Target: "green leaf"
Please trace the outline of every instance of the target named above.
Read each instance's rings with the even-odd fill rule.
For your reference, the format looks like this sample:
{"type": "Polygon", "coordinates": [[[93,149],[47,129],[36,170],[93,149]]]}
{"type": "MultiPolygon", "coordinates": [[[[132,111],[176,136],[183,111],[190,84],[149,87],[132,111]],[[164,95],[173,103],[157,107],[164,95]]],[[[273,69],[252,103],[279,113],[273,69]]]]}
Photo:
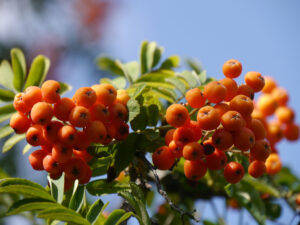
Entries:
{"type": "Polygon", "coordinates": [[[199,79],[201,85],[205,84],[205,83],[207,80],[207,74],[205,70],[204,70],[198,75],[199,79]]]}
{"type": "Polygon", "coordinates": [[[202,70],[200,62],[196,61],[198,60],[187,59],[186,61],[189,67],[193,70],[198,74],[199,74],[203,71],[202,70]]]}
{"type": "Polygon", "coordinates": [[[102,201],[100,200],[102,199],[99,199],[93,203],[88,212],[86,218],[92,225],[94,225],[102,213],[109,203],[107,203],[104,205],[102,201]]]}
{"type": "Polygon", "coordinates": [[[14,87],[17,91],[21,92],[23,87],[26,75],[26,62],[25,57],[23,53],[20,49],[16,48],[13,48],[11,51],[11,55],[12,67],[14,75],[13,82],[14,87]]]}
{"type": "Polygon", "coordinates": [[[259,180],[260,179],[255,179],[251,177],[249,176],[251,175],[247,175],[243,178],[245,182],[247,182],[253,186],[257,190],[261,192],[266,193],[274,197],[279,198],[280,198],[280,192],[272,186],[263,181],[259,180]]]}
{"type": "Polygon", "coordinates": [[[269,219],[274,221],[274,220],[278,219],[281,215],[282,209],[280,205],[275,203],[270,202],[266,202],[266,214],[269,219]]]}
{"type": "Polygon", "coordinates": [[[139,84],[136,88],[134,94],[133,93],[132,98],[136,98],[140,96],[146,89],[146,86],[148,85],[144,84],[139,84]]]}
{"type": "Polygon", "coordinates": [[[67,92],[71,90],[72,90],[72,86],[64,82],[59,82],[60,86],[59,94],[62,95],[67,92]]]}
{"type": "Polygon", "coordinates": [[[118,77],[114,79],[102,78],[100,81],[100,83],[107,83],[111,84],[117,89],[124,89],[126,86],[126,79],[123,77],[118,77]]]}
{"type": "Polygon", "coordinates": [[[175,94],[171,92],[166,90],[167,89],[152,89],[151,91],[153,95],[157,97],[157,98],[161,98],[166,100],[171,103],[175,103],[173,102],[176,101],[176,96],[173,95],[175,94]]]}
{"type": "Polygon", "coordinates": [[[112,145],[102,146],[104,145],[92,145],[87,148],[88,153],[97,158],[106,157],[110,155],[110,152],[109,152],[112,147],[112,145]]]}
{"type": "Polygon", "coordinates": [[[47,193],[43,191],[38,188],[27,185],[7,185],[9,186],[0,187],[0,193],[7,193],[18,194],[29,197],[35,198],[39,198],[47,200],[53,201],[53,198],[47,193]]]}
{"type": "Polygon", "coordinates": [[[141,130],[145,129],[147,125],[148,122],[147,117],[147,111],[146,107],[142,107],[144,106],[140,107],[140,111],[139,114],[134,117],[135,118],[130,121],[131,128],[135,131],[140,130],[141,130]]]}
{"type": "Polygon", "coordinates": [[[175,72],[170,70],[159,70],[157,71],[148,73],[144,75],[137,80],[137,82],[158,82],[162,83],[165,82],[165,79],[170,77],[174,77],[175,76],[175,72]]]}
{"type": "Polygon", "coordinates": [[[0,68],[0,85],[1,85],[7,88],[12,90],[14,89],[13,84],[13,71],[10,64],[7,60],[3,60],[1,63],[0,68]]]}
{"type": "Polygon", "coordinates": [[[15,134],[12,136],[7,140],[6,141],[3,146],[2,151],[4,153],[10,150],[11,148],[12,150],[12,147],[22,140],[25,139],[25,134],[15,134]]]}
{"type": "Polygon", "coordinates": [[[29,145],[31,144],[26,144],[24,148],[23,149],[22,154],[23,152],[23,155],[27,153],[33,146],[29,145]]]}
{"type": "Polygon", "coordinates": [[[147,70],[150,71],[153,67],[154,57],[157,46],[156,42],[150,42],[147,47],[147,70]]]}
{"type": "Polygon", "coordinates": [[[164,50],[162,47],[157,47],[154,53],[152,68],[154,68],[159,62],[161,58],[161,56],[164,50]]]}
{"type": "Polygon", "coordinates": [[[13,115],[16,111],[13,105],[14,104],[9,104],[5,105],[1,107],[0,108],[0,123],[6,120],[12,116],[12,113],[13,115]]]}
{"type": "Polygon", "coordinates": [[[78,213],[70,209],[63,207],[63,209],[60,205],[59,207],[53,207],[40,211],[37,216],[40,218],[46,219],[59,220],[72,223],[84,225],[89,225],[90,223],[78,213]]]}
{"type": "Polygon", "coordinates": [[[65,174],[63,173],[59,179],[55,180],[50,178],[50,176],[48,176],[48,180],[50,185],[51,194],[54,199],[60,204],[62,203],[64,195],[64,182],[65,174]]]}
{"type": "Polygon", "coordinates": [[[127,190],[131,188],[130,187],[129,184],[115,181],[108,183],[107,184],[106,179],[101,179],[90,182],[86,186],[86,187],[89,193],[93,195],[99,196],[103,194],[107,194],[116,193],[123,190],[127,190]]]}
{"type": "Polygon", "coordinates": [[[146,107],[147,117],[147,125],[150,126],[156,126],[158,122],[160,115],[158,106],[154,104],[153,104],[146,107]]]}
{"type": "Polygon", "coordinates": [[[105,56],[101,56],[97,58],[97,64],[100,69],[108,71],[112,73],[112,74],[116,74],[119,75],[124,76],[124,73],[122,69],[122,64],[117,60],[113,60],[110,58],[105,56]]]}
{"type": "Polygon", "coordinates": [[[92,177],[99,176],[103,175],[107,173],[107,170],[110,164],[111,164],[112,158],[111,156],[107,156],[109,157],[104,157],[94,160],[90,163],[89,164],[92,171],[92,177]]]}
{"type": "Polygon", "coordinates": [[[141,45],[140,52],[140,62],[141,70],[141,74],[143,74],[147,72],[147,53],[148,45],[148,41],[143,41],[141,45]]]}
{"type": "Polygon", "coordinates": [[[27,198],[28,199],[23,199],[13,203],[13,204],[8,210],[7,215],[13,215],[18,214],[22,212],[29,211],[35,211],[49,208],[50,207],[59,207],[60,205],[56,203],[50,202],[43,199],[27,198]]]}
{"type": "Polygon", "coordinates": [[[122,209],[118,209],[114,210],[113,212],[111,212],[109,216],[105,222],[104,225],[114,225],[118,224],[117,222],[119,221],[126,212],[122,209]]]}
{"type": "Polygon", "coordinates": [[[40,185],[29,180],[21,178],[4,178],[6,179],[1,179],[0,182],[0,188],[3,187],[5,187],[11,185],[25,185],[40,189],[42,191],[48,194],[48,192],[40,185]]]}
{"type": "Polygon", "coordinates": [[[166,79],[165,80],[165,81],[170,83],[176,87],[180,92],[181,94],[185,94],[186,90],[186,87],[184,83],[179,79],[175,77],[170,77],[166,79]]]}
{"type": "Polygon", "coordinates": [[[10,125],[8,124],[6,125],[5,125],[1,127],[0,128],[0,139],[9,135],[15,131],[10,127],[10,125]]]}
{"type": "Polygon", "coordinates": [[[130,84],[131,83],[135,82],[138,78],[139,74],[139,66],[138,62],[134,61],[127,63],[124,65],[123,64],[123,69],[124,73],[129,80],[130,84]]]}
{"type": "Polygon", "coordinates": [[[132,161],[134,157],[135,150],[136,148],[135,147],[138,137],[139,136],[135,133],[130,133],[128,137],[123,141],[119,144],[115,151],[113,156],[114,160],[114,164],[116,171],[117,175],[118,174],[128,166],[132,161]]]}
{"type": "Polygon", "coordinates": [[[160,69],[171,69],[175,67],[178,67],[180,63],[180,57],[176,55],[172,55],[174,56],[171,56],[164,61],[160,67],[160,69]]]}
{"type": "Polygon", "coordinates": [[[116,223],[116,225],[118,225],[127,220],[132,216],[137,217],[133,212],[128,212],[124,214],[116,223]]]}
{"type": "Polygon", "coordinates": [[[83,185],[78,185],[75,191],[73,191],[73,194],[70,201],[69,208],[75,210],[77,212],[79,212],[83,204],[84,200],[85,190],[85,186],[83,185]]]}
{"type": "Polygon", "coordinates": [[[25,84],[25,88],[29,87],[30,86],[40,86],[45,79],[49,69],[50,65],[50,60],[46,57],[42,55],[38,55],[33,61],[31,65],[27,79],[25,84]]]}
{"type": "Polygon", "coordinates": [[[129,112],[128,122],[131,122],[135,117],[139,115],[140,111],[140,106],[138,102],[138,101],[133,98],[132,98],[127,102],[128,114],[129,112]]]}
{"type": "Polygon", "coordinates": [[[14,100],[15,93],[9,90],[4,89],[0,89],[0,101],[9,102],[14,100]]]}
{"type": "Polygon", "coordinates": [[[182,73],[178,74],[177,75],[177,76],[182,78],[186,80],[191,87],[196,87],[200,84],[199,79],[195,72],[194,71],[190,72],[192,71],[183,71],[182,73]]]}
{"type": "Polygon", "coordinates": [[[261,225],[265,225],[266,221],[265,208],[264,204],[260,196],[260,193],[250,184],[243,180],[238,183],[234,185],[228,185],[224,188],[229,197],[232,197],[236,199],[241,206],[245,207],[257,222],[257,223],[261,225]]]}

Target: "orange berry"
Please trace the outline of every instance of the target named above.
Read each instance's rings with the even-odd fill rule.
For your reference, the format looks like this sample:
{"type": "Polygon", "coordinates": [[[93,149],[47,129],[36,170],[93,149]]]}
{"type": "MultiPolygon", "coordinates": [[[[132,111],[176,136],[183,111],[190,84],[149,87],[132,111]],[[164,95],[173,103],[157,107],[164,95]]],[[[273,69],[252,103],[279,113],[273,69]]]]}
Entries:
{"type": "Polygon", "coordinates": [[[47,142],[52,143],[54,143],[58,141],[58,133],[59,129],[64,125],[59,121],[50,121],[48,124],[43,127],[43,134],[47,142]]]}
{"type": "Polygon", "coordinates": [[[73,187],[74,183],[75,180],[71,179],[70,179],[65,176],[64,183],[64,192],[67,192],[68,191],[73,187]]]}
{"type": "Polygon", "coordinates": [[[90,122],[91,120],[90,111],[86,108],[82,106],[75,106],[71,111],[69,116],[69,120],[72,125],[76,127],[83,127],[87,126],[90,122]]]}
{"type": "Polygon", "coordinates": [[[208,169],[213,170],[219,170],[225,167],[225,166],[227,162],[227,157],[225,153],[222,151],[217,149],[211,154],[206,156],[206,165],[208,169]]]}
{"type": "Polygon", "coordinates": [[[296,197],[296,200],[295,201],[298,206],[300,206],[300,194],[298,193],[296,197]]]}
{"type": "Polygon", "coordinates": [[[52,155],[50,154],[49,154],[44,157],[42,163],[43,161],[43,165],[44,171],[45,169],[48,173],[55,174],[59,173],[61,170],[62,169],[59,163],[53,159],[52,155]]]}
{"type": "Polygon", "coordinates": [[[277,87],[272,90],[271,94],[274,99],[278,104],[278,105],[283,106],[285,106],[287,103],[289,99],[289,96],[287,91],[283,88],[281,88],[277,87]]]}
{"type": "Polygon", "coordinates": [[[179,127],[181,128],[176,128],[173,135],[173,139],[176,143],[179,146],[183,146],[188,143],[194,141],[195,141],[195,139],[194,134],[192,129],[188,127],[179,127]]]}
{"type": "Polygon", "coordinates": [[[101,84],[97,84],[92,86],[92,89],[96,92],[97,100],[98,103],[101,103],[107,106],[112,105],[114,102],[117,96],[117,92],[113,85],[105,83],[101,84]]]}
{"type": "Polygon", "coordinates": [[[107,133],[106,128],[102,122],[100,121],[92,121],[85,129],[86,134],[90,139],[91,141],[96,143],[100,143],[105,140],[107,133]]]}
{"type": "Polygon", "coordinates": [[[280,141],[283,137],[283,131],[279,123],[277,122],[270,122],[267,126],[267,139],[272,143],[276,143],[280,141]]]}
{"type": "Polygon", "coordinates": [[[285,138],[290,141],[295,141],[299,139],[299,126],[293,123],[289,124],[287,124],[284,130],[283,130],[285,138]]]}
{"type": "Polygon", "coordinates": [[[252,131],[254,133],[256,141],[257,140],[264,139],[266,136],[266,132],[265,128],[263,124],[260,120],[257,119],[253,119],[252,118],[251,123],[249,127],[252,131]]]}
{"type": "Polygon", "coordinates": [[[265,163],[264,161],[260,161],[256,160],[252,162],[251,162],[248,168],[248,172],[252,177],[257,178],[261,176],[266,172],[266,168],[265,163]]]}
{"type": "Polygon", "coordinates": [[[213,145],[212,138],[210,138],[206,140],[202,143],[201,144],[203,145],[204,153],[205,155],[209,155],[213,153],[215,151],[215,147],[213,145]]]}
{"type": "Polygon", "coordinates": [[[168,145],[169,145],[169,143],[173,140],[173,136],[175,129],[172,129],[168,130],[165,136],[165,144],[168,145]]]}
{"type": "Polygon", "coordinates": [[[103,122],[105,122],[109,121],[110,115],[110,113],[107,107],[102,104],[97,104],[93,105],[89,110],[91,115],[92,120],[99,120],[103,122]]]}
{"type": "Polygon", "coordinates": [[[197,116],[197,120],[199,124],[200,127],[205,130],[211,130],[215,129],[219,126],[220,122],[220,116],[217,110],[214,108],[210,106],[203,106],[198,112],[197,116]]]}
{"type": "Polygon", "coordinates": [[[212,137],[212,141],[215,148],[222,150],[226,150],[230,148],[233,144],[233,139],[232,134],[228,131],[224,129],[219,129],[215,131],[212,137]]]}
{"type": "Polygon", "coordinates": [[[195,141],[198,141],[202,136],[202,130],[199,123],[196,121],[190,120],[188,124],[185,126],[191,128],[193,130],[195,141]]]}
{"type": "Polygon", "coordinates": [[[127,108],[123,104],[117,103],[110,106],[109,110],[111,118],[111,121],[117,121],[122,122],[127,120],[128,116],[128,112],[127,108]]]}
{"type": "Polygon", "coordinates": [[[24,93],[17,93],[14,98],[14,100],[13,105],[16,110],[21,113],[26,114],[30,111],[31,107],[28,105],[26,105],[23,99],[24,97],[24,93]]]}
{"type": "Polygon", "coordinates": [[[86,175],[88,165],[87,164],[83,159],[76,157],[74,157],[67,161],[64,167],[65,176],[69,179],[74,180],[78,179],[79,180],[83,180],[86,175]]]}
{"type": "Polygon", "coordinates": [[[79,150],[83,150],[87,149],[90,145],[91,143],[90,139],[87,135],[86,132],[82,131],[77,131],[77,140],[73,147],[74,149],[79,150]]]}
{"type": "Polygon", "coordinates": [[[42,101],[42,93],[40,88],[35,86],[31,86],[27,88],[26,89],[23,96],[23,100],[26,106],[31,109],[33,105],[37,103],[42,101]]]}
{"type": "Polygon", "coordinates": [[[167,108],[166,115],[166,119],[169,125],[173,126],[174,127],[180,127],[184,125],[185,123],[189,122],[190,119],[188,110],[182,105],[178,104],[172,104],[167,108]]]}
{"type": "Polygon", "coordinates": [[[224,100],[227,95],[227,90],[225,86],[221,83],[218,81],[211,81],[211,82],[205,85],[203,93],[204,93],[205,98],[207,98],[209,102],[214,103],[219,103],[224,100]]]}
{"type": "Polygon", "coordinates": [[[29,155],[29,161],[31,165],[34,170],[44,170],[43,164],[43,160],[44,158],[47,154],[47,152],[43,150],[37,150],[33,152],[29,155]]]}
{"type": "Polygon", "coordinates": [[[235,162],[230,162],[225,166],[224,171],[224,178],[225,178],[227,182],[234,184],[237,183],[243,178],[244,174],[244,170],[243,166],[239,163],[235,162]]]}
{"type": "Polygon", "coordinates": [[[245,121],[240,113],[236,111],[227,111],[221,118],[221,122],[224,128],[225,129],[232,132],[233,131],[238,131],[242,129],[245,125],[245,121]]]}
{"type": "Polygon", "coordinates": [[[252,148],[250,149],[251,155],[255,160],[265,161],[267,159],[271,152],[270,144],[267,141],[263,140],[257,140],[252,148]]]}
{"type": "Polygon", "coordinates": [[[153,163],[158,169],[163,170],[167,170],[171,168],[175,162],[175,158],[172,153],[168,147],[169,146],[162,146],[155,150],[155,151],[152,156],[152,159],[153,163]]]}
{"type": "Polygon", "coordinates": [[[277,85],[274,79],[268,76],[266,76],[264,77],[265,81],[265,85],[263,89],[262,90],[263,93],[270,93],[274,90],[273,89],[277,87],[277,85]]]}
{"type": "Polygon", "coordinates": [[[14,128],[15,133],[20,134],[25,133],[27,131],[31,124],[31,120],[26,116],[25,115],[18,112],[18,113],[13,114],[10,120],[10,126],[13,130],[14,128]]]}
{"type": "Polygon", "coordinates": [[[169,146],[168,144],[169,149],[172,153],[175,158],[179,158],[183,156],[183,147],[182,145],[178,145],[173,139],[169,144],[169,146]]]}
{"type": "Polygon", "coordinates": [[[184,171],[186,178],[193,181],[197,181],[201,179],[205,174],[207,170],[206,164],[205,164],[203,160],[196,160],[192,161],[188,160],[185,160],[184,165],[184,171]]]}
{"type": "Polygon", "coordinates": [[[52,106],[48,103],[44,102],[37,102],[32,108],[30,114],[31,120],[32,118],[33,123],[44,125],[50,122],[53,116],[53,110],[52,106]]]}
{"type": "Polygon", "coordinates": [[[89,154],[86,150],[82,150],[78,151],[79,150],[73,150],[73,154],[77,157],[79,157],[83,159],[84,159],[84,161],[88,162],[92,160],[93,158],[93,156],[89,154]]]}
{"type": "Polygon", "coordinates": [[[86,166],[85,170],[86,168],[85,176],[81,179],[79,180],[79,184],[87,184],[90,180],[92,176],[92,171],[90,167],[88,166],[86,166]]]}
{"type": "Polygon", "coordinates": [[[252,111],[253,113],[254,106],[252,100],[248,97],[244,95],[236,95],[230,102],[230,109],[236,111],[237,111],[243,115],[251,115],[252,111]]]}
{"type": "Polygon", "coordinates": [[[193,108],[201,108],[205,103],[206,99],[203,94],[199,88],[195,88],[186,92],[185,97],[189,105],[193,108]]]}
{"type": "Polygon", "coordinates": [[[45,140],[43,134],[43,127],[40,125],[36,124],[29,128],[26,133],[26,139],[29,144],[33,146],[45,145],[45,140]]]}
{"type": "Polygon", "coordinates": [[[238,95],[243,95],[249,97],[252,101],[254,98],[254,90],[249,86],[245,84],[240,84],[242,85],[239,85],[237,92],[238,95]]]}
{"type": "Polygon", "coordinates": [[[204,153],[203,146],[197,142],[191,142],[187,144],[183,147],[183,157],[187,160],[197,160],[202,158],[203,156],[204,158],[204,153]]]}
{"type": "Polygon", "coordinates": [[[221,118],[223,114],[230,110],[230,106],[228,104],[224,103],[219,103],[214,106],[214,107],[219,113],[219,114],[221,118]]]}
{"type": "Polygon", "coordinates": [[[265,116],[267,116],[272,115],[275,111],[278,105],[278,104],[273,96],[269,94],[264,94],[260,96],[257,102],[257,107],[260,112],[265,116]]]}
{"type": "MultiPolygon", "coordinates": [[[[108,123],[104,123],[105,127],[106,127],[107,133],[106,138],[101,143],[104,145],[108,145],[113,139],[114,138],[117,136],[117,130],[118,128],[122,126],[123,125],[118,124],[108,123]]],[[[125,132],[125,135],[126,136],[118,134],[119,135],[120,135],[121,139],[124,137],[124,140],[128,135],[128,134],[125,129],[126,128],[123,128],[125,132]]],[[[121,127],[120,129],[122,129],[121,127]]]]}
{"type": "Polygon", "coordinates": [[[88,87],[81,87],[83,88],[79,88],[75,93],[73,97],[74,103],[79,106],[84,106],[82,107],[88,108],[92,106],[96,101],[97,97],[96,98],[96,93],[92,88],[88,87]]]}
{"type": "Polygon", "coordinates": [[[73,126],[69,125],[65,125],[61,127],[58,132],[58,136],[59,140],[63,145],[68,146],[72,146],[76,143],[77,139],[77,131],[73,126]]]}
{"type": "Polygon", "coordinates": [[[125,106],[126,106],[128,101],[129,101],[130,97],[128,94],[129,93],[125,90],[117,90],[117,95],[115,101],[115,103],[120,103],[124,105],[125,106]]]}
{"type": "Polygon", "coordinates": [[[226,61],[223,65],[222,69],[225,76],[229,78],[236,78],[241,75],[242,69],[242,65],[239,61],[234,59],[229,59],[231,60],[226,61]]]}
{"type": "Polygon", "coordinates": [[[52,149],[52,157],[56,162],[60,163],[64,163],[71,159],[72,155],[72,148],[61,145],[63,144],[58,143],[54,145],[52,149]]]}
{"type": "Polygon", "coordinates": [[[54,105],[54,113],[55,117],[56,117],[60,120],[64,121],[68,121],[69,120],[69,116],[72,110],[75,106],[75,103],[69,98],[62,98],[61,100],[54,105]]]}
{"type": "Polygon", "coordinates": [[[55,103],[59,101],[60,99],[60,86],[59,82],[58,82],[54,80],[46,80],[48,81],[44,82],[41,88],[42,95],[44,100],[49,103],[55,103]]]}
{"type": "Polygon", "coordinates": [[[233,79],[227,78],[225,78],[219,81],[219,82],[225,86],[227,91],[226,94],[226,96],[224,100],[226,101],[230,101],[232,98],[236,96],[238,88],[237,84],[233,79]]]}
{"type": "Polygon", "coordinates": [[[295,115],[293,110],[290,108],[285,106],[281,106],[276,109],[275,114],[276,118],[280,121],[279,122],[286,124],[292,123],[294,120],[295,115]]]}
{"type": "Polygon", "coordinates": [[[240,207],[240,206],[237,200],[233,198],[229,198],[231,199],[228,199],[228,204],[227,202],[228,206],[229,206],[233,209],[239,209],[240,207]]]}
{"type": "Polygon", "coordinates": [[[129,128],[128,124],[124,123],[117,123],[116,126],[116,133],[114,137],[116,140],[120,141],[124,140],[128,137],[129,133],[129,128]]]}
{"type": "Polygon", "coordinates": [[[246,84],[250,86],[254,91],[254,92],[258,92],[262,90],[265,84],[265,82],[264,78],[259,72],[255,72],[251,71],[252,72],[247,72],[245,75],[245,80],[246,84]]]}
{"type": "Polygon", "coordinates": [[[255,142],[255,137],[252,131],[249,129],[245,127],[240,131],[236,132],[235,132],[233,136],[233,140],[235,147],[243,151],[244,151],[248,150],[254,146],[255,142]]]}
{"type": "Polygon", "coordinates": [[[261,121],[265,128],[267,125],[266,118],[263,114],[262,112],[257,109],[254,109],[251,115],[252,119],[256,119],[260,121],[261,121]]]}
{"type": "Polygon", "coordinates": [[[266,167],[266,170],[267,174],[272,175],[276,174],[281,170],[282,166],[281,161],[279,155],[275,153],[271,153],[267,159],[265,163],[266,167]]]}

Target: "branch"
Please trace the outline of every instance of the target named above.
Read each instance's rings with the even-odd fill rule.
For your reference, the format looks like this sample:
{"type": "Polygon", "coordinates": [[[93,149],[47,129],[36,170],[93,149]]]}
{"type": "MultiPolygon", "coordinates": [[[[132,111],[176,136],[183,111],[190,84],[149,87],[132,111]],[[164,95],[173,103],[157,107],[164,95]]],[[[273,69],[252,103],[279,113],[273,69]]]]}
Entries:
{"type": "Polygon", "coordinates": [[[156,187],[157,185],[157,190],[165,199],[173,210],[178,211],[176,212],[180,213],[182,221],[182,224],[184,224],[184,216],[187,216],[193,220],[197,222],[200,222],[200,220],[196,218],[193,214],[196,210],[193,210],[192,213],[185,211],[174,204],[167,194],[163,189],[156,171],[156,168],[146,159],[144,155],[139,155],[140,158],[144,161],[148,168],[153,174],[155,179],[156,187]]]}

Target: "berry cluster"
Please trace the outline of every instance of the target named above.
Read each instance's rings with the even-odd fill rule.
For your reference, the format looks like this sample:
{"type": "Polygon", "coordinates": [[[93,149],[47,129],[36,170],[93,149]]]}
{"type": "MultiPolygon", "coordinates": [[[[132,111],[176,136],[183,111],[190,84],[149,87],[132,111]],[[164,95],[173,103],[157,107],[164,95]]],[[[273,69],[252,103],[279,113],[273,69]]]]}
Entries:
{"type": "Polygon", "coordinates": [[[113,139],[118,140],[123,140],[129,135],[129,127],[126,123],[128,112],[126,106],[129,96],[125,90],[116,90],[111,84],[97,84],[90,87],[83,87],[78,89],[75,93],[72,99],[68,98],[61,98],[59,93],[60,89],[59,82],[52,80],[47,80],[40,88],[35,86],[28,87],[24,93],[19,93],[16,95],[13,103],[17,113],[12,116],[10,121],[10,125],[14,130],[18,134],[26,133],[26,139],[29,144],[33,146],[41,146],[41,149],[33,152],[29,155],[29,161],[34,170],[44,170],[48,172],[51,178],[56,179],[60,177],[63,171],[65,174],[65,190],[68,190],[77,178],[80,184],[86,183],[91,179],[92,172],[87,163],[93,158],[86,150],[92,143],[100,143],[106,145],[110,143],[113,139]]]}
{"type": "Polygon", "coordinates": [[[262,175],[267,171],[270,175],[276,173],[281,167],[279,156],[274,153],[270,155],[278,137],[277,130],[275,133],[274,123],[267,123],[265,117],[275,112],[279,125],[276,125],[280,131],[282,123],[286,126],[284,132],[288,140],[297,140],[299,135],[298,126],[293,123],[294,115],[292,110],[285,106],[284,98],[282,93],[275,89],[275,83],[269,78],[265,78],[258,72],[247,72],[244,78],[245,84],[238,85],[234,79],[241,75],[242,70],[242,66],[240,62],[232,59],[224,63],[223,68],[223,72],[226,78],[218,81],[212,81],[205,85],[203,89],[195,88],[188,91],[185,96],[188,105],[194,109],[190,114],[184,104],[173,104],[169,106],[166,112],[166,121],[176,129],[169,129],[165,136],[165,146],[158,148],[152,155],[153,162],[158,169],[165,170],[170,169],[174,164],[177,158],[184,157],[184,171],[185,175],[188,179],[196,181],[203,177],[208,169],[213,170],[219,170],[224,169],[224,176],[228,183],[236,183],[240,181],[244,175],[244,168],[240,163],[233,161],[227,162],[228,158],[226,152],[237,152],[248,156],[250,164],[248,168],[248,173],[252,176],[256,178],[262,175]],[[253,101],[255,93],[259,93],[262,89],[264,93],[272,91],[272,95],[263,94],[257,104],[257,109],[253,101]],[[274,106],[271,112],[269,100],[263,100],[267,97],[272,99],[274,106]],[[197,113],[197,120],[195,121],[190,118],[192,113],[197,113]]]}

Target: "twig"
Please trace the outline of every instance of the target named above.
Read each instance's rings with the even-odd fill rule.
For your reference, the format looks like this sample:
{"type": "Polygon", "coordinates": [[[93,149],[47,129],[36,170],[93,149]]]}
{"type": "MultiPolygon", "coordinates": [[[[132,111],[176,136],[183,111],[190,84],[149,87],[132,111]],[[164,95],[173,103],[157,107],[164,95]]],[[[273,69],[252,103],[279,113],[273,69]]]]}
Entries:
{"type": "Polygon", "coordinates": [[[196,218],[193,214],[195,211],[194,209],[192,213],[183,210],[173,203],[171,199],[169,198],[167,194],[163,189],[156,171],[155,167],[146,159],[144,155],[140,156],[140,157],[145,163],[149,169],[153,173],[155,180],[155,182],[157,187],[157,191],[163,196],[170,206],[171,208],[181,214],[182,224],[184,224],[184,216],[187,216],[193,220],[197,222],[200,222],[200,220],[196,218]]]}

